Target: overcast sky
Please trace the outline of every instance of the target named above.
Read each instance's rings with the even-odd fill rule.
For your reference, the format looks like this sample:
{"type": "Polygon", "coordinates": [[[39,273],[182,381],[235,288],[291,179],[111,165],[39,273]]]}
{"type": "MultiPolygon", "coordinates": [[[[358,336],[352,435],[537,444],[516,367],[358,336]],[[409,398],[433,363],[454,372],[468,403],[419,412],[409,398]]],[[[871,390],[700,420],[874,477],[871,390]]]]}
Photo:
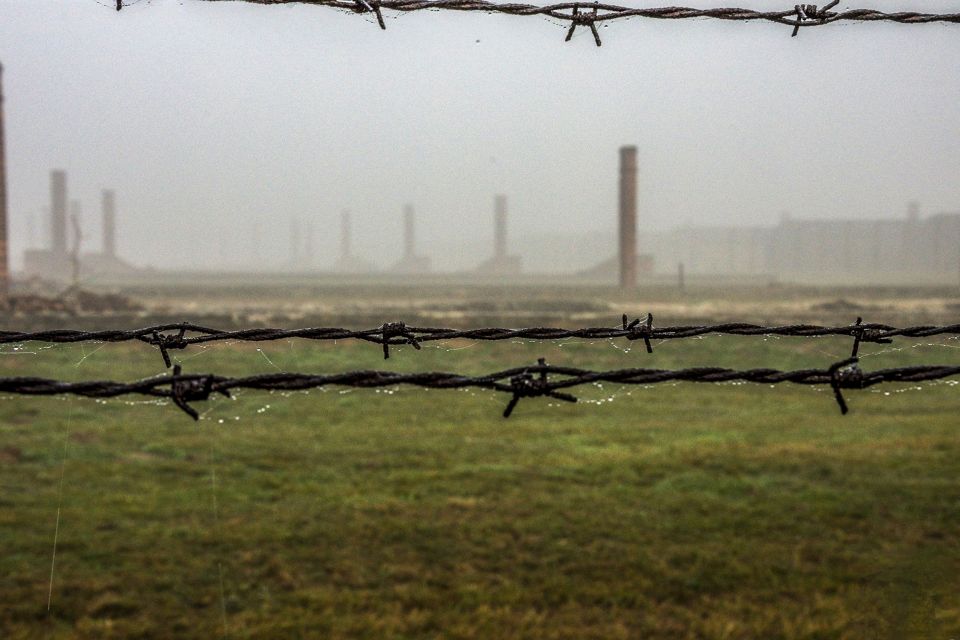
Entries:
{"type": "MultiPolygon", "coordinates": [[[[799,217],[887,217],[904,215],[908,200],[920,200],[923,214],[960,209],[960,25],[836,24],[790,36],[790,28],[764,23],[628,20],[601,27],[602,48],[595,47],[587,29],[565,44],[565,26],[546,18],[444,12],[388,13],[385,33],[371,17],[300,5],[273,6],[194,0],[144,0],[118,13],[96,0],[0,0],[0,61],[4,66],[9,201],[14,265],[33,232],[37,245],[48,243],[49,169],[67,169],[70,197],[82,200],[88,250],[99,247],[99,193],[104,186],[117,189],[120,254],[136,263],[159,266],[248,265],[257,256],[268,268],[282,263],[290,241],[290,218],[315,222],[319,265],[335,259],[341,210],[354,212],[356,252],[385,266],[399,256],[402,205],[416,205],[420,253],[433,253],[438,267],[458,267],[484,256],[458,255],[461,247],[489,246],[494,193],[509,195],[511,249],[523,252],[523,239],[543,233],[597,234],[615,229],[617,148],[625,143],[639,146],[641,224],[653,230],[685,225],[774,224],[784,209],[799,217]],[[263,243],[253,252],[255,229],[263,243]]],[[[840,7],[959,11],[960,1],[863,0],[840,7]]],[[[683,5],[780,8],[793,2],[687,0],[683,5]]]]}

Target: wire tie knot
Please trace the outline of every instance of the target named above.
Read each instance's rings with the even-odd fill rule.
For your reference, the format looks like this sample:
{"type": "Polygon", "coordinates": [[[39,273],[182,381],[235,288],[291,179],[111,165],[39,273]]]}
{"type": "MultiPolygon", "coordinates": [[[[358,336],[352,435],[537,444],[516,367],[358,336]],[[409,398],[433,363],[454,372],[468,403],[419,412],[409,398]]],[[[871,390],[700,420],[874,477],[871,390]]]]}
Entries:
{"type": "Polygon", "coordinates": [[[579,4],[574,5],[570,19],[571,23],[566,36],[565,41],[570,41],[577,26],[586,26],[590,29],[595,41],[597,47],[600,47],[602,43],[596,27],[595,22],[598,16],[598,5],[594,2],[591,13],[581,13],[579,4]]]}
{"type": "Polygon", "coordinates": [[[854,342],[851,357],[854,358],[858,357],[859,346],[861,342],[870,342],[880,344],[889,344],[893,342],[892,339],[882,337],[882,332],[878,329],[861,327],[862,321],[862,317],[857,317],[856,321],[851,330],[851,334],[854,338],[854,342]]]}
{"type": "Polygon", "coordinates": [[[629,332],[625,337],[631,341],[643,339],[648,353],[653,353],[653,351],[650,339],[652,335],[652,326],[653,318],[651,313],[648,313],[643,325],[637,317],[628,323],[628,315],[622,314],[622,321],[623,329],[629,332]]]}
{"type": "Polygon", "coordinates": [[[834,0],[820,9],[814,4],[795,4],[796,20],[791,38],[797,36],[800,28],[801,24],[808,20],[818,20],[818,24],[822,24],[828,19],[837,16],[836,12],[829,11],[840,2],[838,0],[834,0]]]}
{"type": "Polygon", "coordinates": [[[382,30],[386,30],[385,23],[381,12],[379,0],[354,0],[355,6],[354,11],[358,13],[366,13],[371,12],[375,14],[379,25],[382,30]]]}
{"type": "Polygon", "coordinates": [[[842,394],[841,389],[863,389],[863,373],[858,364],[858,358],[854,357],[839,362],[832,365],[828,370],[830,377],[830,384],[837,402],[843,415],[848,414],[848,407],[842,394]]]}
{"type": "Polygon", "coordinates": [[[503,418],[509,418],[521,398],[528,398],[544,396],[568,402],[577,403],[577,398],[569,394],[551,389],[547,378],[549,368],[544,358],[538,358],[538,365],[539,375],[537,376],[527,370],[510,378],[509,383],[513,395],[503,413],[503,418]]]}
{"type": "Polygon", "coordinates": [[[171,367],[171,361],[168,350],[175,349],[185,349],[188,345],[184,336],[187,327],[181,327],[176,335],[164,334],[154,331],[152,337],[148,343],[159,348],[162,357],[167,368],[171,367]]]}
{"type": "MultiPolygon", "coordinates": [[[[187,403],[201,401],[208,400],[213,390],[214,378],[213,374],[187,380],[180,380],[182,369],[178,363],[173,369],[170,397],[175,405],[195,420],[199,420],[199,413],[187,403]]],[[[231,397],[229,391],[220,388],[216,391],[227,397],[231,397]]]]}
{"type": "Polygon", "coordinates": [[[380,329],[382,346],[383,346],[384,359],[389,359],[389,344],[408,344],[413,346],[416,350],[420,350],[421,346],[415,334],[408,329],[403,321],[398,322],[384,323],[380,329]],[[391,343],[391,338],[401,338],[391,343]]]}

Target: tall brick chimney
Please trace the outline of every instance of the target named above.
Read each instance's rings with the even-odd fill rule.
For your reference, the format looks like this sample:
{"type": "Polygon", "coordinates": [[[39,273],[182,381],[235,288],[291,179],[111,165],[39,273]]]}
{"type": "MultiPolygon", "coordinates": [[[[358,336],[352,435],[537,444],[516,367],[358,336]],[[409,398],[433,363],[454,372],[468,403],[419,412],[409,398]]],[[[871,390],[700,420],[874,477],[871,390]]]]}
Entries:
{"type": "Polygon", "coordinates": [[[620,150],[619,211],[619,283],[622,290],[636,289],[637,267],[636,221],[637,211],[637,146],[622,146],[620,150]]]}
{"type": "Polygon", "coordinates": [[[0,64],[0,297],[6,297],[9,291],[9,283],[7,217],[7,201],[5,159],[5,142],[3,113],[2,64],[0,64]]]}
{"type": "Polygon", "coordinates": [[[341,261],[348,261],[351,257],[351,215],[349,211],[343,211],[341,219],[341,231],[340,254],[341,261]]]}
{"type": "Polygon", "coordinates": [[[495,202],[494,256],[496,260],[501,260],[505,258],[507,254],[507,199],[505,195],[495,195],[495,202]]]}
{"type": "Polygon", "coordinates": [[[290,226],[290,239],[289,258],[291,265],[295,267],[299,266],[301,258],[299,249],[302,241],[302,232],[300,224],[300,220],[296,217],[291,217],[290,226]]]}
{"type": "Polygon", "coordinates": [[[408,259],[413,258],[415,254],[415,213],[412,205],[408,204],[404,206],[404,251],[403,256],[408,259]]]}
{"type": "Polygon", "coordinates": [[[57,256],[67,255],[67,194],[66,173],[62,170],[54,170],[50,172],[51,200],[51,252],[57,256]]]}

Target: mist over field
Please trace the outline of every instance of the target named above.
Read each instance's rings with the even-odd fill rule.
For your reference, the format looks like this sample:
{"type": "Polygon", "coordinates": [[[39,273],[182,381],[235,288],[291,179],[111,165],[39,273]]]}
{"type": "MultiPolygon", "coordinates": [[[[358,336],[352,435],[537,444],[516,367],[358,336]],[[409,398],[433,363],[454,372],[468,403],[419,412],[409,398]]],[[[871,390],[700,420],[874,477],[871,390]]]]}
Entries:
{"type": "MultiPolygon", "coordinates": [[[[94,1],[2,0],[0,4],[0,59],[3,63],[12,260],[19,269],[24,249],[49,246],[50,169],[67,171],[69,199],[81,202],[85,251],[100,246],[100,189],[117,191],[118,254],[131,264],[166,269],[330,271],[339,260],[341,212],[352,213],[353,251],[370,268],[388,269],[402,257],[404,204],[416,211],[417,251],[431,258],[433,271],[471,270],[492,253],[494,195],[508,196],[509,251],[522,256],[524,272],[571,272],[586,269],[616,253],[617,148],[638,146],[640,252],[657,253],[662,234],[689,227],[775,227],[783,219],[905,219],[910,201],[918,201],[921,217],[960,211],[960,76],[957,25],[836,24],[803,31],[793,39],[787,26],[707,20],[625,20],[602,25],[603,48],[596,48],[587,29],[564,43],[565,27],[551,20],[457,12],[388,14],[385,32],[370,17],[301,5],[264,6],[237,2],[142,1],[119,12],[94,1]]],[[[884,10],[957,11],[959,2],[870,2],[884,10]]],[[[661,250],[655,270],[672,273],[681,256],[661,250]]],[[[769,1],[733,3],[769,10],[769,1]]]]}

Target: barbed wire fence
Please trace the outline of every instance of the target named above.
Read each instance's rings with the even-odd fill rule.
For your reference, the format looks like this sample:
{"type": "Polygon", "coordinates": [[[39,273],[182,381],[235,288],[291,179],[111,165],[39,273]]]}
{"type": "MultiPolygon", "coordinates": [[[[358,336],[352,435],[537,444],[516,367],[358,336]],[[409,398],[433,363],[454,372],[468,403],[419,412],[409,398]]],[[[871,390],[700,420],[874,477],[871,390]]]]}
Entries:
{"type": "Polygon", "coordinates": [[[960,366],[926,365],[885,369],[866,372],[859,368],[857,357],[835,363],[826,369],[808,369],[785,371],[764,368],[741,370],[713,367],[702,367],[673,370],[635,368],[601,371],[550,365],[541,357],[536,365],[508,369],[480,376],[470,376],[447,372],[404,373],[372,370],[319,375],[296,373],[264,374],[238,378],[204,374],[183,374],[180,365],[174,365],[172,375],[157,376],[128,383],[109,381],[68,382],[34,377],[0,378],[0,392],[39,396],[70,394],[93,398],[107,398],[136,394],[168,399],[197,421],[199,414],[189,403],[206,400],[215,392],[230,398],[231,389],[251,389],[275,391],[295,391],[335,386],[375,388],[409,385],[432,389],[484,388],[513,395],[502,416],[509,417],[521,398],[546,397],[576,403],[577,398],[561,390],[599,382],[608,382],[626,385],[649,385],[666,382],[718,383],[738,381],[767,384],[791,383],[805,385],[830,385],[843,415],[849,411],[842,393],[842,389],[864,389],[886,382],[917,382],[937,380],[960,375],[960,366]],[[551,380],[548,375],[564,376],[551,380]]]}
{"type": "Polygon", "coordinates": [[[464,329],[408,326],[405,322],[386,322],[375,328],[357,330],[335,327],[312,327],[288,329],[268,328],[252,328],[236,330],[223,330],[186,322],[162,324],[129,330],[95,330],[56,329],[30,332],[0,330],[0,344],[29,342],[72,343],[95,341],[113,343],[139,341],[158,348],[167,367],[172,366],[168,351],[208,343],[222,341],[262,342],[295,339],[318,341],[360,340],[382,345],[385,360],[390,357],[389,346],[408,345],[418,349],[422,343],[442,340],[465,339],[480,341],[581,339],[590,340],[623,338],[629,341],[643,340],[648,353],[653,353],[651,340],[674,340],[708,335],[806,337],[848,336],[854,339],[851,357],[856,357],[861,342],[887,344],[895,337],[919,338],[946,335],[960,336],[960,324],[942,325],[921,325],[898,328],[887,324],[865,323],[860,316],[851,325],[833,326],[802,324],[767,326],[739,322],[705,325],[653,326],[653,314],[631,320],[624,313],[619,327],[558,328],[550,327],[509,328],[493,327],[464,329]]]}
{"type": "Polygon", "coordinates": [[[465,329],[409,326],[402,322],[387,322],[375,328],[356,330],[334,327],[313,327],[289,329],[263,328],[223,330],[190,323],[163,324],[130,330],[105,330],[91,331],[64,329],[29,332],[0,330],[0,344],[101,342],[114,343],[137,341],[157,348],[170,373],[131,382],[101,381],[71,382],[32,377],[0,378],[0,392],[36,396],[69,394],[95,398],[111,398],[123,395],[144,395],[168,399],[190,416],[199,420],[199,414],[189,403],[207,400],[215,393],[230,397],[230,389],[289,391],[331,387],[378,388],[405,385],[434,389],[483,388],[512,395],[503,415],[508,418],[522,398],[545,397],[576,403],[577,399],[563,390],[604,381],[635,386],[675,382],[719,383],[735,381],[768,384],[830,385],[843,415],[849,411],[841,390],[863,389],[887,382],[916,382],[938,380],[960,375],[960,365],[924,365],[867,371],[860,370],[858,356],[861,343],[889,344],[897,337],[960,336],[960,324],[898,327],[875,323],[863,323],[861,316],[848,326],[825,326],[806,324],[767,326],[743,323],[654,327],[652,314],[631,320],[624,313],[620,327],[559,328],[551,327],[504,328],[496,327],[465,329]],[[853,339],[851,356],[824,369],[779,370],[764,368],[740,370],[704,366],[677,370],[634,368],[599,371],[547,364],[542,357],[537,364],[476,376],[447,372],[402,373],[374,369],[322,375],[286,372],[235,378],[209,374],[184,374],[180,364],[173,365],[169,352],[218,341],[258,342],[297,339],[316,341],[359,340],[381,345],[385,359],[390,357],[390,347],[405,345],[420,349],[422,343],[445,340],[499,341],[521,339],[547,341],[570,339],[590,340],[607,339],[643,340],[648,353],[654,352],[651,341],[697,338],[710,334],[755,337],[812,337],[845,336],[853,339]]]}
{"type": "MultiPolygon", "coordinates": [[[[603,45],[596,26],[613,21],[634,18],[662,20],[709,19],[728,21],[763,21],[792,28],[792,36],[797,36],[801,28],[823,26],[839,22],[886,22],[902,24],[960,23],[960,13],[885,12],[873,9],[852,9],[834,11],[840,0],[834,0],[823,6],[805,3],[775,11],[764,11],[741,8],[718,8],[662,7],[640,8],[595,2],[568,2],[545,5],[535,5],[519,3],[498,3],[485,0],[197,0],[204,2],[243,2],[265,5],[300,4],[327,8],[359,14],[372,14],[381,29],[386,30],[383,10],[401,13],[428,11],[478,12],[514,16],[538,16],[551,18],[569,24],[565,40],[570,41],[578,27],[589,29],[597,47],[603,45]]],[[[144,0],[115,0],[115,11],[138,4],[144,0]]]]}
{"type": "MultiPolygon", "coordinates": [[[[139,341],[157,348],[171,373],[127,383],[111,381],[68,382],[34,377],[0,378],[0,392],[37,396],[72,394],[96,399],[135,394],[168,399],[190,416],[199,420],[199,414],[189,403],[207,400],[213,393],[229,396],[232,389],[287,391],[336,386],[374,388],[408,385],[432,389],[483,388],[512,395],[503,415],[508,418],[522,398],[547,397],[573,403],[578,399],[563,390],[601,381],[640,386],[666,382],[746,382],[772,384],[830,385],[843,415],[849,411],[841,390],[863,389],[886,382],[915,382],[937,380],[960,375],[960,366],[926,365],[866,371],[859,368],[858,353],[862,342],[888,344],[896,337],[960,336],[960,324],[898,327],[863,322],[861,317],[849,326],[825,326],[801,324],[766,326],[744,323],[654,327],[651,313],[644,319],[622,316],[621,326],[567,329],[546,327],[465,329],[409,326],[403,322],[388,322],[374,328],[358,330],[330,327],[289,329],[259,328],[222,330],[191,323],[163,324],[131,330],[96,330],[0,331],[0,345],[33,341],[56,343],[139,341]],[[459,339],[482,341],[514,340],[609,339],[643,340],[647,353],[653,353],[652,340],[672,340],[709,335],[803,337],[846,336],[853,338],[851,356],[824,369],[781,370],[702,367],[673,370],[636,368],[603,371],[548,365],[542,357],[537,364],[476,376],[445,372],[403,373],[373,370],[329,374],[281,373],[236,378],[207,374],[184,374],[180,364],[173,365],[169,352],[216,341],[254,342],[296,339],[320,341],[359,340],[381,345],[385,359],[390,357],[390,346],[409,345],[419,350],[425,342],[459,339]]],[[[380,29],[386,29],[383,10],[405,13],[421,11],[481,12],[513,16],[543,16],[569,24],[565,40],[570,41],[578,27],[589,29],[597,46],[603,45],[596,25],[628,18],[659,20],[706,19],[767,22],[792,28],[792,37],[802,28],[823,26],[839,22],[884,22],[902,24],[960,23],[960,13],[885,12],[873,9],[836,10],[839,0],[824,5],[798,4],[774,12],[740,8],[626,7],[614,4],[569,2],[545,5],[491,2],[484,0],[197,0],[204,2],[244,2],[266,5],[301,4],[375,16],[380,29]]],[[[118,12],[144,0],[108,0],[118,12]]]]}

